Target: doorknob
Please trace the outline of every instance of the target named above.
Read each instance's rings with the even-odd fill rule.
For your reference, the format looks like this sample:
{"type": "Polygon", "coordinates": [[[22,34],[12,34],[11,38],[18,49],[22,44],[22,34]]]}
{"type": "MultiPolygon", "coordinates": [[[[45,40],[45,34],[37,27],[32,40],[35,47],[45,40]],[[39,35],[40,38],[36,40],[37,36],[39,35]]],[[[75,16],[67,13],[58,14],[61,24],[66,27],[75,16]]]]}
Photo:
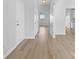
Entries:
{"type": "Polygon", "coordinates": [[[16,20],[16,25],[19,26],[19,20],[16,20]]]}
{"type": "Polygon", "coordinates": [[[16,25],[19,26],[19,24],[16,25]]]}

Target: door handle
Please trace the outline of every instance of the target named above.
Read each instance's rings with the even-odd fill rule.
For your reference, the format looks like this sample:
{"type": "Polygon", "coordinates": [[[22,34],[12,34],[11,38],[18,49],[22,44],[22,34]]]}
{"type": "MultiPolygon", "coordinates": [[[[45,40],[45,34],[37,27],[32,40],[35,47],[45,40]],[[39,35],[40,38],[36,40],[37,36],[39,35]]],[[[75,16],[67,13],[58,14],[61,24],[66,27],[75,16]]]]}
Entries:
{"type": "Polygon", "coordinates": [[[19,24],[16,25],[19,26],[19,24]]]}

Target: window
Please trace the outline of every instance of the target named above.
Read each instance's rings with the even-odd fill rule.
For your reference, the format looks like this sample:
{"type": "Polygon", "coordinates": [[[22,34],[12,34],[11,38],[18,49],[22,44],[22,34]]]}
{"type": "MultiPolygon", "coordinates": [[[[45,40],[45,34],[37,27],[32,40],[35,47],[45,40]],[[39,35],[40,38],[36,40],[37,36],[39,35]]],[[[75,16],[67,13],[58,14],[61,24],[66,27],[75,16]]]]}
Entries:
{"type": "Polygon", "coordinates": [[[45,19],[45,15],[43,14],[41,14],[40,17],[40,19],[45,19]]]}

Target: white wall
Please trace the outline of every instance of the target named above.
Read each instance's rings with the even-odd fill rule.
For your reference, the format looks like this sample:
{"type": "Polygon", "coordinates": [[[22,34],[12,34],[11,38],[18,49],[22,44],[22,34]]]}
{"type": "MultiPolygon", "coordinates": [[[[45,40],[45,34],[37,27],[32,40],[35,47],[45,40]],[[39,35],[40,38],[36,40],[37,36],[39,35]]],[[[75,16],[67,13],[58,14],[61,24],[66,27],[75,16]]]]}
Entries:
{"type": "Polygon", "coordinates": [[[36,36],[39,29],[39,11],[38,13],[39,10],[39,6],[38,8],[39,4],[38,6],[38,0],[34,0],[34,36],[36,36]]]}
{"type": "Polygon", "coordinates": [[[34,1],[32,0],[25,0],[24,3],[25,1],[24,6],[24,21],[25,25],[24,23],[24,29],[25,31],[24,32],[25,38],[34,38],[34,1]]]}
{"type": "Polygon", "coordinates": [[[13,0],[4,0],[4,57],[5,57],[10,53],[11,53],[14,48],[24,39],[24,0],[15,0],[17,1],[13,0]],[[19,26],[16,25],[19,24],[19,26]]]}
{"type": "Polygon", "coordinates": [[[54,10],[53,13],[54,11],[55,21],[55,34],[64,34],[65,32],[65,7],[63,1],[64,0],[59,0],[58,4],[57,2],[56,5],[54,6],[54,10]]]}
{"type": "Polygon", "coordinates": [[[4,42],[3,47],[4,51],[3,49],[3,55],[6,56],[16,44],[16,1],[14,0],[3,0],[4,3],[3,8],[4,8],[3,11],[3,23],[4,21],[3,26],[4,29],[2,30],[4,31],[3,34],[3,39],[4,37],[3,42],[4,42]]]}
{"type": "Polygon", "coordinates": [[[74,4],[75,6],[74,0],[58,0],[58,1],[54,6],[54,11],[53,11],[55,19],[55,34],[65,34],[65,10],[66,8],[70,8],[74,7],[74,4]]]}

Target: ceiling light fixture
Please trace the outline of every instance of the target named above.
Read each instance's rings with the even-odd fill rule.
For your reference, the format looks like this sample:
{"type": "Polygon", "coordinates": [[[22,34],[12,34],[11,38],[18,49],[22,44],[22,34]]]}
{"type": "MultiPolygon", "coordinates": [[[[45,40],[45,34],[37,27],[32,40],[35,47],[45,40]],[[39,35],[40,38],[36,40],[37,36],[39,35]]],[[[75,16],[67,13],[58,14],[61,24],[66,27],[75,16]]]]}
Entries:
{"type": "Polygon", "coordinates": [[[42,0],[43,5],[44,4],[47,3],[47,0],[42,0]]]}

